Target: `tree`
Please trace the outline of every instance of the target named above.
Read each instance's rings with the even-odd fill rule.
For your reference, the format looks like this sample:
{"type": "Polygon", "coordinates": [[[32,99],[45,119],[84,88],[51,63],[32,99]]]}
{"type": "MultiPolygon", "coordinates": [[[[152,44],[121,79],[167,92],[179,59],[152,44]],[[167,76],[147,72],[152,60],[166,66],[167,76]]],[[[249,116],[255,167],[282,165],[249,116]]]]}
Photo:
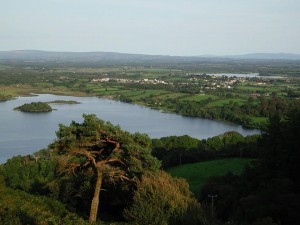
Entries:
{"type": "Polygon", "coordinates": [[[204,219],[202,210],[199,203],[197,201],[193,196],[189,189],[188,183],[183,178],[173,178],[166,172],[161,171],[154,176],[148,175],[143,176],[142,179],[137,182],[137,188],[133,200],[133,204],[124,211],[125,218],[132,223],[141,225],[154,224],[166,225],[169,224],[203,224],[204,219]]]}
{"type": "Polygon", "coordinates": [[[52,159],[45,159],[44,157],[47,152],[42,150],[34,154],[36,158],[41,157],[37,162],[32,156],[26,155],[28,156],[16,156],[8,160],[0,169],[0,173],[4,176],[6,184],[10,187],[23,190],[31,193],[35,193],[45,194],[49,192],[47,185],[47,183],[53,181],[55,178],[55,173],[56,161],[52,159]]]}
{"type": "Polygon", "coordinates": [[[82,173],[95,176],[95,180],[94,191],[90,209],[89,222],[96,222],[99,204],[99,200],[102,184],[104,180],[113,182],[122,181],[133,181],[136,177],[140,176],[147,171],[152,172],[156,171],[160,166],[159,161],[152,157],[149,150],[150,140],[146,135],[136,133],[132,135],[127,132],[121,130],[120,127],[112,125],[111,123],[102,121],[94,115],[83,115],[84,121],[81,125],[73,121],[70,126],[60,125],[57,135],[58,139],[52,146],[59,155],[58,160],[58,170],[75,174],[82,173]]]}
{"type": "Polygon", "coordinates": [[[277,224],[292,225],[297,224],[300,219],[299,210],[300,212],[300,193],[299,188],[300,154],[299,150],[300,142],[300,106],[296,104],[294,109],[288,112],[287,117],[281,117],[279,113],[270,117],[270,123],[267,130],[253,147],[257,149],[259,158],[254,161],[252,165],[245,170],[241,176],[235,176],[229,175],[222,177],[211,179],[202,190],[202,202],[205,202],[208,193],[214,193],[218,194],[218,198],[216,202],[216,217],[224,221],[229,220],[235,221],[238,224],[277,224]]]}
{"type": "Polygon", "coordinates": [[[24,104],[21,106],[14,108],[14,110],[18,110],[26,112],[51,112],[53,110],[50,105],[46,104],[48,103],[40,102],[33,102],[29,104],[24,104]]]}

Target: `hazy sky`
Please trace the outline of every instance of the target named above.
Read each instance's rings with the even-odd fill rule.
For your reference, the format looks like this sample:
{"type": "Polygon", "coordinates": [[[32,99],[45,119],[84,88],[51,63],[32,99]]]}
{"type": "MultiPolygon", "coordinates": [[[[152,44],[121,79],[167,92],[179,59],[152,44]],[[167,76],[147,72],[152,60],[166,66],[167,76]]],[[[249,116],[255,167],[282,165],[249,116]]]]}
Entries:
{"type": "Polygon", "coordinates": [[[213,54],[217,55],[238,54],[261,52],[266,52],[270,53],[277,52],[300,53],[300,0],[1,0],[0,13],[0,50],[10,50],[29,49],[59,51],[105,51],[131,53],[159,54],[170,55],[196,55],[213,54]]]}

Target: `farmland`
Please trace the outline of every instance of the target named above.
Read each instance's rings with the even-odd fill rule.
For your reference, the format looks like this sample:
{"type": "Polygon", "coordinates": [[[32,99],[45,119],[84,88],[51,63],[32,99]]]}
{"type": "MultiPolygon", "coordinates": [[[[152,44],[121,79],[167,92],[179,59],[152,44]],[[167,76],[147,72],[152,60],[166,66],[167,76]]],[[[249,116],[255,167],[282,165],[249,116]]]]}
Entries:
{"type": "Polygon", "coordinates": [[[109,66],[101,65],[62,64],[48,63],[50,64],[21,63],[14,65],[8,62],[1,64],[0,77],[0,100],[8,100],[16,96],[25,95],[32,93],[48,93],[60,95],[87,96],[96,96],[141,105],[160,110],[177,113],[183,115],[206,118],[216,120],[223,120],[243,125],[247,127],[259,128],[263,129],[266,125],[267,118],[276,111],[282,115],[286,114],[284,109],[299,102],[300,90],[299,81],[300,77],[298,63],[275,62],[269,62],[269,66],[248,63],[236,64],[232,62],[222,63],[179,64],[150,66],[149,63],[128,66],[120,65],[109,66]],[[258,76],[258,74],[268,76],[258,76]]]}

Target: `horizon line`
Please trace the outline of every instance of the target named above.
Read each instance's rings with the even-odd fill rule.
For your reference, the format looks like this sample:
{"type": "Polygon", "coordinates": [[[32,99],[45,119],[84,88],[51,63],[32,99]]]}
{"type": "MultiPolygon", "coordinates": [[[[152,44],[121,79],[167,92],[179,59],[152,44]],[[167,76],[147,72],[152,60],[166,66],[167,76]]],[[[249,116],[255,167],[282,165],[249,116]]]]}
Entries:
{"type": "Polygon", "coordinates": [[[32,49],[16,49],[12,50],[0,50],[0,52],[18,52],[24,51],[22,52],[28,51],[26,52],[32,51],[41,52],[60,53],[108,53],[121,54],[140,55],[159,56],[179,57],[224,57],[239,56],[243,56],[259,54],[263,54],[278,55],[278,54],[285,55],[291,55],[300,56],[300,53],[282,52],[257,52],[247,53],[227,54],[209,54],[189,55],[177,55],[163,54],[159,54],[139,53],[124,52],[112,51],[64,51],[48,50],[32,49]]]}

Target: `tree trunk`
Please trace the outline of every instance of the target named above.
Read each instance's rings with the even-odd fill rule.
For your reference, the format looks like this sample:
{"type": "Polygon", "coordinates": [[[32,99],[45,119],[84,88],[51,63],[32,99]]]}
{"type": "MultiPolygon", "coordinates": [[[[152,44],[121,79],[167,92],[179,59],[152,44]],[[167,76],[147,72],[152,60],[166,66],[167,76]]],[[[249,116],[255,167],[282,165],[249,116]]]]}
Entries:
{"type": "Polygon", "coordinates": [[[99,203],[99,198],[101,189],[102,181],[102,171],[97,170],[97,178],[94,192],[94,196],[92,200],[91,207],[90,211],[89,222],[92,223],[96,222],[98,209],[99,203]]]}

